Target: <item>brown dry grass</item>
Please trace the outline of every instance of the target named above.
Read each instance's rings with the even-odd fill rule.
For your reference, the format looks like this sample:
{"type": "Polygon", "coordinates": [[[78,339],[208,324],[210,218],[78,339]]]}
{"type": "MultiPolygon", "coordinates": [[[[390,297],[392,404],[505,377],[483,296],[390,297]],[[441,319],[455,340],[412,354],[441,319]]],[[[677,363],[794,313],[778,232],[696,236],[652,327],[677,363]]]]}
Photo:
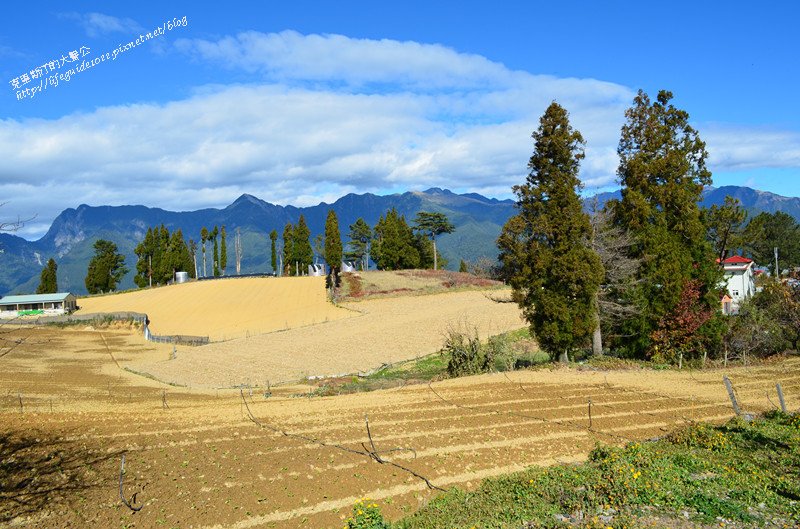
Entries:
{"type": "Polygon", "coordinates": [[[146,313],[151,321],[150,330],[157,335],[187,335],[208,336],[213,341],[236,338],[351,317],[354,313],[334,306],[327,300],[324,277],[290,277],[234,278],[211,281],[201,281],[105,296],[81,298],[79,314],[103,312],[130,311],[146,313]]]}
{"type": "Polygon", "coordinates": [[[502,282],[480,278],[470,274],[443,270],[403,270],[399,271],[373,271],[344,274],[343,287],[340,292],[341,300],[354,301],[379,297],[395,297],[413,294],[429,294],[464,289],[479,289],[502,288],[502,282]]]}

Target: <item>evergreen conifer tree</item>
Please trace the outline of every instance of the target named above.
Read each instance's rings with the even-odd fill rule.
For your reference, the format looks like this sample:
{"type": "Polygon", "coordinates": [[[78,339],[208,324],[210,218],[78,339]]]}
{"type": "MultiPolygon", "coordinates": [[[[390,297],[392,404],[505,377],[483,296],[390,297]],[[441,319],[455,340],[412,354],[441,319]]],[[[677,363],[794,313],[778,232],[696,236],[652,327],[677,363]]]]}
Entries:
{"type": "Polygon", "coordinates": [[[578,177],[580,161],[584,156],[582,135],[569,124],[567,111],[553,101],[541,118],[539,128],[532,134],[536,146],[528,164],[530,171],[525,184],[514,186],[519,212],[506,223],[498,243],[505,275],[510,278],[523,313],[540,346],[553,357],[567,362],[570,352],[585,345],[595,327],[595,296],[603,276],[603,269],[598,255],[586,245],[591,233],[589,217],[584,211],[577,192],[583,187],[578,177]]]}
{"type": "Polygon", "coordinates": [[[224,225],[222,225],[220,233],[221,233],[220,252],[220,265],[221,273],[224,277],[227,264],[227,257],[226,234],[226,230],[224,225]]]}
{"type": "Polygon", "coordinates": [[[57,293],[58,289],[57,282],[57,265],[54,259],[50,258],[41,273],[40,279],[40,283],[36,291],[37,294],[42,294],[57,293]]]}
{"type": "Polygon", "coordinates": [[[379,268],[385,270],[396,270],[416,268],[420,265],[420,256],[412,229],[408,225],[404,217],[393,207],[385,216],[381,216],[374,230],[374,240],[372,256],[379,268]]]}
{"type": "Polygon", "coordinates": [[[314,254],[310,240],[310,231],[306,223],[305,217],[301,214],[295,227],[293,233],[294,251],[293,262],[296,263],[295,270],[298,275],[304,275],[308,270],[308,266],[313,264],[314,254]]]}
{"type": "Polygon", "coordinates": [[[343,247],[340,234],[338,218],[333,210],[329,210],[326,220],[324,242],[324,256],[329,268],[329,277],[333,278],[332,285],[339,286],[339,275],[343,253],[343,247]]]}
{"type": "Polygon", "coordinates": [[[718,305],[719,284],[721,277],[711,246],[706,239],[706,230],[698,204],[704,186],[712,184],[711,175],[706,166],[707,152],[698,132],[690,126],[688,113],[670,104],[672,93],[661,90],[654,102],[640,90],[626,116],[618,149],[620,164],[617,172],[622,188],[622,199],[609,202],[615,223],[630,233],[637,243],[632,247],[632,257],[641,259],[637,287],[632,291],[640,311],[623,322],[620,334],[625,337],[621,343],[630,355],[641,357],[654,353],[650,349],[652,336],[665,317],[677,307],[690,280],[698,280],[692,287],[698,291],[697,302],[709,309],[718,305]]]}
{"type": "Polygon", "coordinates": [[[219,248],[217,240],[217,237],[219,233],[219,229],[216,225],[209,235],[213,243],[213,263],[212,272],[214,277],[219,277],[220,275],[219,248]]]}
{"type": "Polygon", "coordinates": [[[362,262],[362,269],[366,270],[368,267],[367,259],[370,245],[373,235],[371,227],[366,222],[363,218],[359,217],[355,222],[349,226],[349,235],[348,250],[346,254],[347,257],[357,259],[362,262]]]}
{"type": "Polygon", "coordinates": [[[294,256],[295,256],[294,243],[294,226],[288,221],[283,230],[283,268],[284,266],[283,274],[289,276],[294,275],[295,271],[294,256]]]}
{"type": "Polygon", "coordinates": [[[415,228],[430,237],[432,242],[433,258],[433,266],[434,270],[438,270],[438,255],[436,245],[436,238],[438,235],[451,233],[455,230],[455,226],[451,223],[445,214],[438,212],[431,212],[419,211],[414,222],[415,228]]]}
{"type": "Polygon", "coordinates": [[[95,253],[89,263],[85,280],[85,284],[87,291],[91,294],[114,291],[122,278],[128,271],[124,264],[126,258],[119,253],[116,244],[110,241],[99,239],[93,245],[95,253]]]}
{"type": "Polygon", "coordinates": [[[271,241],[271,267],[273,272],[277,274],[277,254],[276,243],[278,235],[276,230],[273,229],[270,233],[269,237],[271,241]]]}

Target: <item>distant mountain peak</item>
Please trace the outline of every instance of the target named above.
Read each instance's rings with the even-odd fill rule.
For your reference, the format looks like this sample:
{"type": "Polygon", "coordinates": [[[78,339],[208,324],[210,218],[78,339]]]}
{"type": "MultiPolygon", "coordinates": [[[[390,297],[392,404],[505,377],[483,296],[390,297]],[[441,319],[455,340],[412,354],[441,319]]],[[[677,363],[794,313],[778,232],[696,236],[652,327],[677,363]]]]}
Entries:
{"type": "Polygon", "coordinates": [[[432,195],[453,195],[456,194],[447,189],[443,189],[438,187],[432,187],[422,192],[425,194],[432,195]]]}
{"type": "Polygon", "coordinates": [[[239,203],[249,203],[260,204],[264,202],[262,200],[250,194],[244,193],[234,201],[231,205],[235,205],[239,203]]]}

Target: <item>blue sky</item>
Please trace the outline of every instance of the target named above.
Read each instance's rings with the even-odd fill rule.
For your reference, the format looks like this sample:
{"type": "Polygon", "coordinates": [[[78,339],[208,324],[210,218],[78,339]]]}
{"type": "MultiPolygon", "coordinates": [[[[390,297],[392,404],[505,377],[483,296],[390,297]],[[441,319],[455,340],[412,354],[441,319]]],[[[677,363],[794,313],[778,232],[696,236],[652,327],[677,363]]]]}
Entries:
{"type": "Polygon", "coordinates": [[[77,2],[8,3],[0,28],[0,176],[0,222],[37,215],[18,234],[38,239],[61,210],[81,204],[140,204],[174,210],[223,207],[245,192],[274,203],[302,205],[331,201],[348,192],[383,193],[441,187],[507,198],[512,185],[523,182],[532,146],[530,135],[547,105],[554,99],[570,110],[572,122],[588,142],[581,175],[589,191],[615,188],[616,146],[625,111],[639,87],[654,96],[659,89],[669,89],[707,143],[715,185],[745,185],[789,196],[800,196],[800,107],[796,99],[800,70],[796,25],[800,12],[798,2],[780,1],[761,6],[748,2],[538,2],[226,2],[77,2]],[[29,71],[57,61],[56,69],[46,66],[36,79],[29,71]]]}

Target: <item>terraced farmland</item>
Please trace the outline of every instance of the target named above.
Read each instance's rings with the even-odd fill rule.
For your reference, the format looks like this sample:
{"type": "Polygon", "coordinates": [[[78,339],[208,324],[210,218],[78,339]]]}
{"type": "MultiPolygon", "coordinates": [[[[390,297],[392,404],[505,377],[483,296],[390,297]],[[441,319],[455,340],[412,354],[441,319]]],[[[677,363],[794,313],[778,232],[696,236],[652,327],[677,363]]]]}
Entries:
{"type": "MultiPolygon", "coordinates": [[[[183,528],[338,527],[354,501],[366,495],[376,500],[392,518],[421,506],[437,493],[417,476],[363,454],[372,448],[366,433],[365,415],[379,456],[414,471],[439,488],[476,486],[480,479],[534,465],[581,460],[596,442],[619,443],[658,436],[688,420],[723,421],[732,415],[720,371],[686,372],[544,370],[493,374],[350,396],[308,398],[302,386],[272,388],[272,396],[264,397],[263,388],[243,391],[246,406],[238,390],[201,391],[161,385],[117,368],[135,357],[156,358],[168,354],[167,348],[142,344],[138,337],[122,331],[58,330],[31,331],[24,329],[3,337],[25,340],[2,358],[0,431],[4,461],[11,457],[26,472],[2,476],[4,485],[0,498],[0,522],[22,527],[178,527],[183,528]],[[119,501],[119,466],[122,453],[127,454],[123,493],[143,509],[135,514],[119,501]],[[593,402],[590,428],[589,398],[593,402]]],[[[772,408],[775,382],[781,382],[790,408],[800,407],[800,359],[795,357],[772,365],[727,370],[747,411],[772,408]]]]}

